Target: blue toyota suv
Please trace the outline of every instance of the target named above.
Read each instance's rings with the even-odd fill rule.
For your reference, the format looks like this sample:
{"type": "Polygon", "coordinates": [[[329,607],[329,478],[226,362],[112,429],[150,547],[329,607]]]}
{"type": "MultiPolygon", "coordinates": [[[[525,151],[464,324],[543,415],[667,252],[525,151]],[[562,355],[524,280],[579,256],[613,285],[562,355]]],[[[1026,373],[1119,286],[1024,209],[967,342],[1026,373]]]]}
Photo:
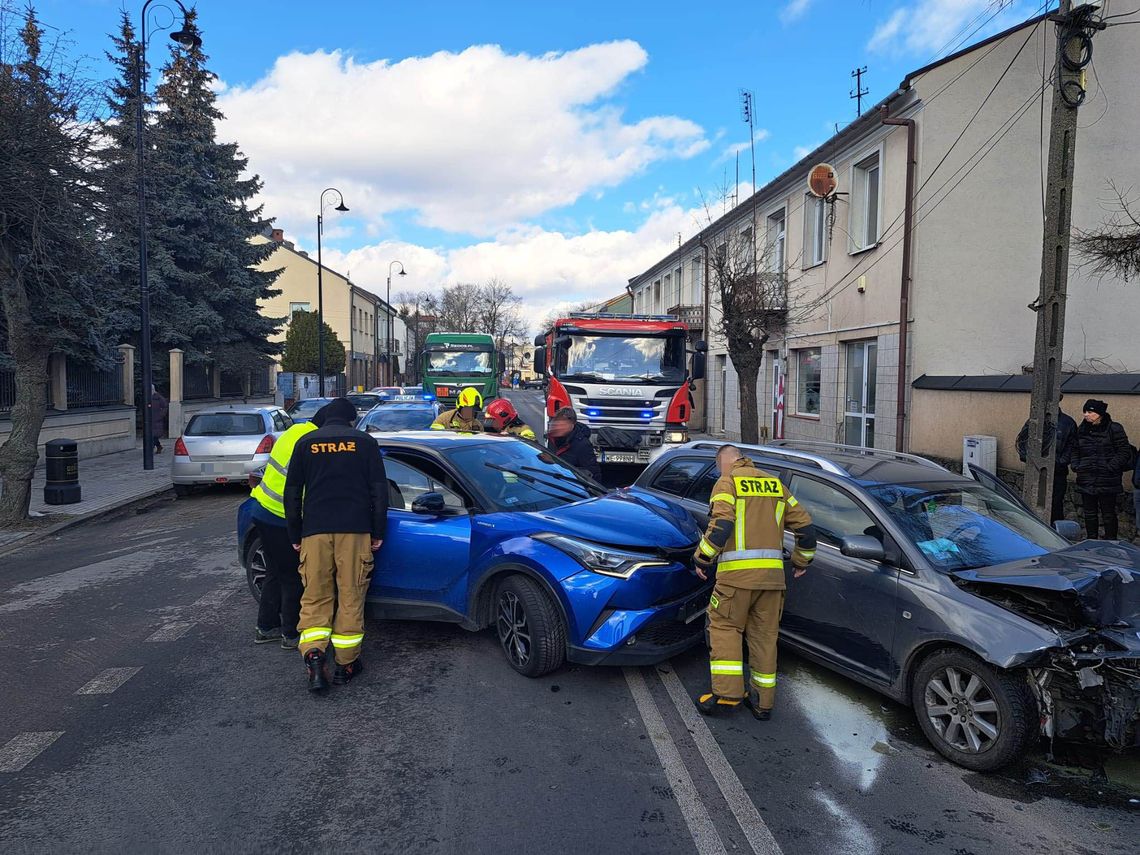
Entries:
{"type": "MultiPolygon", "coordinates": [[[[430,432],[377,434],[389,482],[389,526],[384,543],[377,555],[366,603],[370,617],[450,621],[472,630],[494,627],[507,660],[519,672],[533,678],[557,669],[565,660],[587,664],[650,664],[677,654],[703,639],[703,617],[711,586],[690,573],[690,559],[700,533],[688,512],[676,502],[637,489],[609,491],[536,444],[508,437],[430,432]]],[[[250,499],[239,508],[237,528],[239,552],[252,593],[258,597],[265,566],[250,499]]]]}

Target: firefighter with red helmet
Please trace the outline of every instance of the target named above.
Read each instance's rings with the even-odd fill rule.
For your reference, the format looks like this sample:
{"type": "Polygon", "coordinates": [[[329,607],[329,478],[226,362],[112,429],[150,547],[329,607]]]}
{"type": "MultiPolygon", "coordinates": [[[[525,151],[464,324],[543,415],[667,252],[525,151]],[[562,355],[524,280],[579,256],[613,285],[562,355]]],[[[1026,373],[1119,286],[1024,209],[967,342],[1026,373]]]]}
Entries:
{"type": "Polygon", "coordinates": [[[504,398],[499,398],[487,403],[484,409],[485,416],[484,425],[488,432],[514,436],[531,440],[536,440],[536,434],[526,423],[522,421],[514,405],[508,400],[504,398]]]}

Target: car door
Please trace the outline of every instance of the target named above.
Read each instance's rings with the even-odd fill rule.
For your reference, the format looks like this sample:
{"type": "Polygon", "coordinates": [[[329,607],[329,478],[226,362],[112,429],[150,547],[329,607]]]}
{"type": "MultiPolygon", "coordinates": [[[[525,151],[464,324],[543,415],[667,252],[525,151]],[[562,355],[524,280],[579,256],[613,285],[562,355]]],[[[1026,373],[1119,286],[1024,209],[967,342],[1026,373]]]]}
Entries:
{"type": "Polygon", "coordinates": [[[694,489],[700,482],[704,474],[714,467],[714,460],[709,457],[699,457],[679,456],[673,458],[659,468],[648,483],[647,488],[680,503],[703,525],[707,515],[708,504],[706,496],[703,502],[693,494],[694,489]]]}
{"type": "Polygon", "coordinates": [[[431,461],[411,455],[390,452],[385,454],[385,465],[389,486],[388,528],[384,543],[377,555],[368,599],[386,602],[385,616],[457,619],[462,616],[471,546],[471,518],[467,511],[468,501],[431,461]],[[414,499],[430,492],[438,492],[444,495],[446,512],[442,514],[418,514],[411,511],[414,499]]]}
{"type": "Polygon", "coordinates": [[[982,468],[970,463],[967,466],[970,476],[975,480],[1033,516],[1037,515],[1024,501],[1024,500],[997,476],[982,468]]]}
{"type": "MultiPolygon", "coordinates": [[[[893,669],[892,652],[896,620],[899,570],[884,563],[850,558],[839,552],[842,537],[856,535],[884,536],[871,511],[848,491],[816,478],[796,473],[785,481],[791,493],[810,512],[819,539],[815,558],[804,576],[794,579],[790,562],[787,566],[787,598],[780,631],[815,654],[876,682],[888,682],[893,669]]],[[[795,541],[789,532],[785,545],[790,549],[795,541]]]]}

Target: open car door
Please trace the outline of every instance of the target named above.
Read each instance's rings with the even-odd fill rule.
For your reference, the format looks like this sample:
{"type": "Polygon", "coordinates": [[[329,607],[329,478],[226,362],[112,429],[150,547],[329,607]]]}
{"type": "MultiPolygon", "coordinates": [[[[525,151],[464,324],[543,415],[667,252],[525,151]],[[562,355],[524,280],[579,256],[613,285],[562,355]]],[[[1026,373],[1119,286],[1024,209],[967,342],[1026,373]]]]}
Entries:
{"type": "Polygon", "coordinates": [[[980,483],[1023,509],[1032,516],[1037,516],[1036,512],[1029,507],[1020,496],[1016,493],[998,477],[986,470],[969,463],[967,468],[971,477],[980,483]]]}

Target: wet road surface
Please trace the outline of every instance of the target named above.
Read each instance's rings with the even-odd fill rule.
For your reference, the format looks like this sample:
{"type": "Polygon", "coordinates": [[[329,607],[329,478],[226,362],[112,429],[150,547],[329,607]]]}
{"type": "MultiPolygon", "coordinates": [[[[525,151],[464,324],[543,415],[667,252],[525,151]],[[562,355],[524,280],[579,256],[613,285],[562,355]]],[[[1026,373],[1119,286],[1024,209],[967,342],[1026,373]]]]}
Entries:
{"type": "Polygon", "coordinates": [[[1108,784],[1036,761],[1001,776],[981,776],[950,765],[925,744],[909,711],[804,661],[782,657],[777,716],[762,725],[743,712],[713,721],[696,716],[687,699],[707,685],[707,659],[697,650],[655,668],[629,669],[569,667],[535,681],[510,671],[493,636],[441,624],[369,621],[364,649],[368,671],[324,700],[308,697],[298,654],[252,644],[255,610],[236,557],[232,526],[241,493],[224,491],[157,503],[146,511],[80,527],[7,557],[0,580],[0,643],[8,652],[0,708],[0,850],[7,852],[341,851],[504,852],[1132,853],[1140,836],[1140,812],[1117,782],[1135,781],[1136,759],[1112,767],[1108,784]]]}

